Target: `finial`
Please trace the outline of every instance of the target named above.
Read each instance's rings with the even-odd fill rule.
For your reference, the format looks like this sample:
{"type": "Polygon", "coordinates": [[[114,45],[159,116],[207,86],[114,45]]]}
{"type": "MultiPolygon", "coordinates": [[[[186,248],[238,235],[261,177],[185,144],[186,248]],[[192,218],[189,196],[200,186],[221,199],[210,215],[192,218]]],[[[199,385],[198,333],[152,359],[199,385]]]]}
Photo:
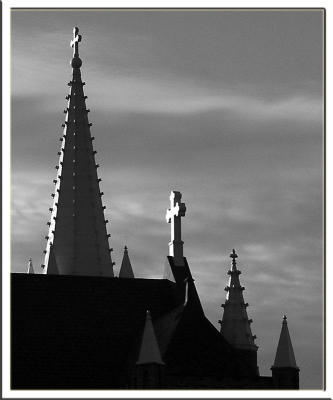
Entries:
{"type": "Polygon", "coordinates": [[[73,30],[73,38],[70,43],[70,45],[73,49],[73,58],[71,61],[71,66],[74,68],[80,68],[82,65],[82,61],[79,57],[79,49],[78,45],[80,41],[81,43],[82,37],[82,36],[78,34],[79,30],[79,28],[78,27],[74,27],[73,30]]]}
{"type": "Polygon", "coordinates": [[[128,249],[126,245],[125,244],[124,250],[127,251],[128,249]]]}
{"type": "Polygon", "coordinates": [[[287,321],[287,316],[285,315],[283,315],[283,323],[286,323],[287,321]]]}
{"type": "Polygon", "coordinates": [[[235,251],[235,249],[232,249],[232,253],[230,254],[230,258],[232,258],[232,265],[234,271],[236,268],[236,258],[238,258],[238,256],[235,251]]]}

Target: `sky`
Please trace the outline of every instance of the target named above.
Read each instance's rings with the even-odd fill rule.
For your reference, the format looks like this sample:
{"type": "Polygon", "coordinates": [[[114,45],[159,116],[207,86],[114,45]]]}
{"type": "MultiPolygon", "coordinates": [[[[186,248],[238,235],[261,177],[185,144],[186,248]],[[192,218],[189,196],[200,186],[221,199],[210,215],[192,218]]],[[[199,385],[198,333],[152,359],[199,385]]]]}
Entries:
{"type": "Polygon", "coordinates": [[[281,327],[282,317],[286,313],[297,362],[300,368],[300,384],[302,389],[318,389],[322,388],[323,282],[323,157],[322,94],[323,80],[322,13],[318,10],[108,10],[16,10],[11,13],[11,156],[12,272],[25,272],[30,256],[37,272],[42,261],[53,189],[65,107],[70,71],[72,27],[78,26],[82,35],[80,54],[90,119],[103,192],[116,274],[120,268],[124,245],[128,247],[133,270],[137,277],[161,279],[170,237],[170,225],[164,220],[171,190],[180,190],[188,211],[182,221],[184,248],[207,318],[217,327],[221,318],[232,248],[236,249],[245,299],[249,303],[248,314],[253,319],[252,330],[257,337],[259,368],[262,375],[270,375],[281,327]]]}

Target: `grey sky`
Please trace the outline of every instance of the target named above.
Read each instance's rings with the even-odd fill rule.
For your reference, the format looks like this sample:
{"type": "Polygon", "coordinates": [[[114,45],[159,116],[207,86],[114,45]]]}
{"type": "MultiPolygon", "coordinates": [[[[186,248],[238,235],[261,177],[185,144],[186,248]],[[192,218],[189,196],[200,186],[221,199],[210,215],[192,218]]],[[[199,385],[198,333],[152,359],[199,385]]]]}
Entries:
{"type": "Polygon", "coordinates": [[[228,11],[224,10],[194,11],[119,11],[114,10],[58,11],[16,10],[12,15],[12,270],[23,272],[30,256],[37,270],[42,261],[54,176],[66,95],[71,74],[69,63],[72,52],[69,46],[73,26],[78,26],[83,37],[79,52],[83,62],[82,71],[95,141],[106,210],[117,272],[120,266],[123,246],[127,245],[135,274],[140,277],[161,277],[168,246],[170,227],[164,219],[171,189],[181,190],[188,213],[182,222],[185,254],[190,264],[207,315],[216,327],[222,312],[220,304],[224,301],[230,250],[235,247],[238,253],[245,299],[250,303],[249,316],[254,319],[252,330],[258,336],[260,372],[267,375],[273,362],[283,314],[287,314],[296,357],[301,370],[300,380],[302,388],[320,388],[322,355],[322,17],[321,11],[228,11]]]}

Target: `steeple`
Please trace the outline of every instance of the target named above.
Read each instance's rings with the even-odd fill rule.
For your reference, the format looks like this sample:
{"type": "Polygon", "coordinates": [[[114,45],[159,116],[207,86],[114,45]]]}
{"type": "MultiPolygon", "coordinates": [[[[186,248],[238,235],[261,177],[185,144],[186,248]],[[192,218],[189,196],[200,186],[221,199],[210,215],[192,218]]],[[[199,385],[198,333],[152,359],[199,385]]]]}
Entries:
{"type": "Polygon", "coordinates": [[[273,367],[276,368],[287,367],[298,368],[296,362],[295,358],[292,344],[289,333],[287,322],[287,318],[284,314],[283,318],[282,327],[279,340],[273,367]]]}
{"type": "Polygon", "coordinates": [[[71,61],[72,71],[72,79],[68,84],[70,93],[65,97],[68,101],[67,106],[64,111],[66,115],[59,154],[59,162],[56,167],[57,175],[54,181],[53,205],[50,209],[51,215],[45,253],[45,260],[43,266],[45,274],[54,273],[73,275],[99,275],[113,277],[113,265],[110,253],[106,223],[102,201],[103,192],[100,191],[97,170],[99,166],[95,160],[95,152],[93,148],[93,138],[90,131],[91,124],[88,119],[89,111],[86,107],[86,97],[83,90],[84,83],[81,79],[81,71],[82,61],[79,57],[79,44],[82,38],[78,33],[79,29],[74,27],[72,44],[73,50],[73,57],[71,61]]]}
{"type": "Polygon", "coordinates": [[[224,289],[227,291],[226,300],[222,307],[224,308],[223,319],[219,322],[221,325],[221,333],[228,342],[233,345],[236,349],[257,351],[257,347],[254,340],[257,336],[252,335],[251,326],[252,320],[248,318],[246,308],[249,306],[244,301],[243,293],[244,287],[241,286],[239,276],[242,272],[237,269],[236,259],[238,256],[233,248],[231,255],[229,256],[232,258],[231,267],[227,274],[230,276],[228,286],[224,289]]]}
{"type": "Polygon", "coordinates": [[[130,260],[129,258],[127,246],[125,246],[124,251],[123,258],[119,274],[119,278],[134,278],[134,275],[130,260]]]}

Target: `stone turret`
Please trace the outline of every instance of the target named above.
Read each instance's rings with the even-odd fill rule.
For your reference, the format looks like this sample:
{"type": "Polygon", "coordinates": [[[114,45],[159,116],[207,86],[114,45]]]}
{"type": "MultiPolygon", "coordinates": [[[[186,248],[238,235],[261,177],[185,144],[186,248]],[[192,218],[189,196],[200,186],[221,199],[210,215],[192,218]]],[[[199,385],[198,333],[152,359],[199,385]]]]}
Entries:
{"type": "Polygon", "coordinates": [[[225,289],[227,293],[225,303],[221,305],[224,308],[223,319],[218,322],[221,324],[221,333],[224,337],[236,350],[247,363],[252,374],[258,375],[259,373],[257,365],[257,351],[258,347],[255,343],[256,336],[252,334],[251,327],[252,319],[248,319],[247,311],[248,303],[245,303],[243,295],[244,287],[241,286],[239,277],[241,273],[241,271],[237,269],[236,259],[238,256],[233,248],[231,255],[232,260],[230,270],[228,271],[229,279],[228,285],[225,289]]]}
{"type": "Polygon", "coordinates": [[[105,207],[102,203],[103,192],[100,191],[99,180],[97,173],[98,165],[95,160],[95,152],[93,146],[93,139],[90,130],[91,124],[88,119],[89,110],[86,106],[86,97],[83,88],[85,84],[81,79],[81,71],[82,61],[79,57],[79,51],[78,46],[81,39],[78,28],[74,28],[71,44],[73,48],[73,57],[71,61],[72,71],[72,80],[68,83],[69,93],[66,97],[68,102],[64,112],[66,116],[63,126],[63,134],[61,138],[61,148],[59,152],[59,162],[56,167],[57,175],[54,181],[53,205],[50,209],[49,233],[46,237],[47,242],[43,267],[45,274],[85,275],[113,277],[113,263],[111,257],[106,226],[107,222],[104,216],[105,207]]]}
{"type": "Polygon", "coordinates": [[[274,387],[281,389],[299,389],[299,369],[297,365],[294,353],[292,344],[289,333],[287,322],[287,318],[284,314],[280,336],[277,349],[274,363],[272,367],[271,366],[274,387]]]}

